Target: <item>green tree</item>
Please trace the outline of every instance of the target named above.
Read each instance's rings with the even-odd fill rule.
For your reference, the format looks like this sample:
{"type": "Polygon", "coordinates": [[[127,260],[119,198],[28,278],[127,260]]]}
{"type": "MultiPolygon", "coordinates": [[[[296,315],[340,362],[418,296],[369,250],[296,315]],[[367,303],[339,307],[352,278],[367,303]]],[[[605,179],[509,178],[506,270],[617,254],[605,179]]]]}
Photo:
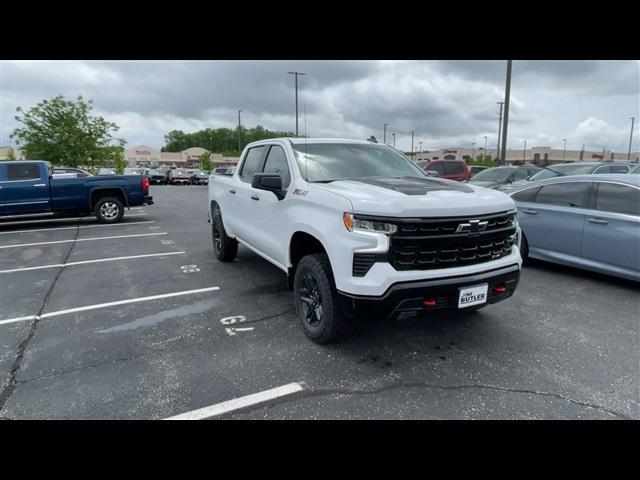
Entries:
{"type": "Polygon", "coordinates": [[[124,147],[116,147],[112,149],[110,154],[111,162],[110,162],[114,167],[116,171],[116,174],[120,175],[123,174],[124,170],[128,165],[128,162],[125,157],[124,152],[124,147]]]}
{"type": "Polygon", "coordinates": [[[240,133],[241,148],[248,143],[265,139],[281,137],[291,137],[295,135],[291,132],[279,131],[271,131],[260,125],[252,128],[240,127],[240,132],[238,131],[238,127],[232,130],[227,128],[207,129],[191,133],[186,133],[180,130],[174,130],[165,135],[165,146],[162,147],[162,151],[173,152],[177,152],[185,150],[192,147],[200,147],[204,148],[210,152],[220,152],[234,153],[235,156],[239,155],[238,148],[238,133],[240,133]]]}
{"type": "Polygon", "coordinates": [[[7,160],[8,160],[12,161],[17,159],[13,148],[11,147],[9,147],[7,151],[7,160]]]}
{"type": "Polygon", "coordinates": [[[206,151],[199,157],[200,161],[200,165],[202,170],[204,170],[208,171],[212,170],[212,163],[210,159],[211,152],[206,151]]]}
{"type": "Polygon", "coordinates": [[[110,122],[99,116],[92,116],[90,113],[93,108],[93,100],[85,101],[81,95],[75,100],[66,100],[62,95],[49,100],[44,100],[25,112],[20,106],[16,109],[21,114],[14,118],[24,126],[14,130],[10,137],[16,139],[27,158],[49,161],[54,165],[78,166],[93,163],[103,163],[112,153],[114,139],[122,146],[125,142],[112,136],[119,128],[115,123],[110,122]]]}

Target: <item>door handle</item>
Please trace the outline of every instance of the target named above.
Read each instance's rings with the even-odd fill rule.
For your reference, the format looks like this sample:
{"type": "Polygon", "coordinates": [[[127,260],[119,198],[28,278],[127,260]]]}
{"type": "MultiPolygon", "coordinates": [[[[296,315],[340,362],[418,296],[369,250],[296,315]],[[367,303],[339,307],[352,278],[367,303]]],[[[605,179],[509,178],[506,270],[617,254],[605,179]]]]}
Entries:
{"type": "Polygon", "coordinates": [[[229,193],[234,194],[237,192],[234,190],[229,190],[229,193]]]}
{"type": "Polygon", "coordinates": [[[256,195],[252,195],[251,198],[253,200],[259,201],[261,199],[256,195]]]}
{"type": "Polygon", "coordinates": [[[529,209],[523,209],[521,210],[523,213],[530,214],[537,214],[539,213],[535,210],[529,209]]]}
{"type": "Polygon", "coordinates": [[[43,184],[35,184],[32,186],[37,187],[46,187],[46,184],[42,183],[43,184]]]}
{"type": "Polygon", "coordinates": [[[609,224],[608,223],[608,221],[603,219],[593,218],[588,218],[587,221],[594,224],[605,225],[609,224]]]}

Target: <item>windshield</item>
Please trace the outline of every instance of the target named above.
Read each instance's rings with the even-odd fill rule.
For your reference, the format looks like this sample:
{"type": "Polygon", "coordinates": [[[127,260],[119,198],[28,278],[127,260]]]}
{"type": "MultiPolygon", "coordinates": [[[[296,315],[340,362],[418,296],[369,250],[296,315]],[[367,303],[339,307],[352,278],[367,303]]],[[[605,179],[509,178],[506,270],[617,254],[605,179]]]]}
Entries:
{"type": "Polygon", "coordinates": [[[481,182],[501,182],[506,180],[513,173],[514,169],[506,167],[498,167],[494,168],[487,169],[476,174],[471,181],[472,182],[480,181],[481,182]]]}
{"type": "Polygon", "coordinates": [[[294,144],[293,148],[302,177],[309,182],[328,182],[338,180],[355,179],[366,177],[383,177],[424,176],[423,172],[409,160],[391,148],[377,144],[348,144],[294,144]]]}
{"type": "Polygon", "coordinates": [[[594,169],[594,165],[566,164],[562,165],[555,165],[550,167],[546,167],[542,170],[531,177],[529,180],[534,181],[566,175],[570,175],[589,174],[594,169]]]}

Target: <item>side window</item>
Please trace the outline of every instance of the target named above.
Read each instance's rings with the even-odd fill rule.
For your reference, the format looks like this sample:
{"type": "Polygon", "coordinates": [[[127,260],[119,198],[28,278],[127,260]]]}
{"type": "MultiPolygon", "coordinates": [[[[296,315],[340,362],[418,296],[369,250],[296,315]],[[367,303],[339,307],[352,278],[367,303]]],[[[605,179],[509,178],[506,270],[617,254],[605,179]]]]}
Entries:
{"type": "Polygon", "coordinates": [[[513,177],[513,181],[517,181],[526,179],[529,175],[528,170],[524,168],[521,168],[516,170],[513,177]]]}
{"type": "Polygon", "coordinates": [[[463,173],[464,172],[464,168],[461,162],[446,162],[445,165],[444,172],[445,170],[445,175],[458,175],[463,173]]]}
{"type": "Polygon", "coordinates": [[[242,165],[240,173],[240,179],[245,182],[251,183],[253,178],[254,173],[260,172],[261,163],[266,146],[260,146],[252,148],[248,151],[245,159],[242,165]]]}
{"type": "Polygon", "coordinates": [[[587,191],[590,183],[584,182],[565,182],[546,185],[541,188],[535,199],[536,203],[576,207],[584,208],[587,191]]]}
{"type": "Polygon", "coordinates": [[[606,165],[599,167],[592,173],[597,174],[606,174],[611,173],[610,167],[609,165],[606,165]]]}
{"type": "Polygon", "coordinates": [[[630,168],[626,165],[618,165],[614,164],[609,166],[610,172],[613,173],[627,173],[629,169],[630,168]]]}
{"type": "Polygon", "coordinates": [[[290,175],[285,152],[281,146],[271,146],[270,150],[267,157],[264,168],[263,173],[276,173],[281,175],[283,186],[286,189],[290,182],[290,175]]]}
{"type": "Polygon", "coordinates": [[[441,175],[445,174],[444,173],[444,167],[443,163],[439,162],[436,162],[436,163],[428,165],[427,168],[427,170],[432,170],[437,172],[441,175]]]}
{"type": "Polygon", "coordinates": [[[608,183],[599,183],[595,210],[640,216],[640,190],[632,187],[608,183]]]}
{"type": "Polygon", "coordinates": [[[531,202],[534,200],[535,196],[539,189],[539,188],[531,188],[523,190],[512,195],[512,200],[519,202],[531,202]]]}
{"type": "Polygon", "coordinates": [[[40,178],[40,168],[39,164],[35,163],[20,163],[16,164],[7,164],[7,181],[24,180],[32,180],[40,178]]]}

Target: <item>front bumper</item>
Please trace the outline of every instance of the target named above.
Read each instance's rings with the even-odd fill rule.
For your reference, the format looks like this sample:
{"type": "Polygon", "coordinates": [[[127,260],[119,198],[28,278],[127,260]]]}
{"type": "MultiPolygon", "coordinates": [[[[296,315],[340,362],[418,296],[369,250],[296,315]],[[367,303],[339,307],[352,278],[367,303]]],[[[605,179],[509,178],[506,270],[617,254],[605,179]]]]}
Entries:
{"type": "Polygon", "coordinates": [[[401,318],[412,317],[436,310],[472,310],[477,307],[458,309],[458,303],[459,289],[485,283],[489,285],[486,305],[496,303],[512,296],[518,284],[520,275],[520,265],[516,263],[506,267],[475,274],[455,276],[436,279],[402,282],[392,284],[382,296],[366,296],[349,294],[344,292],[339,292],[344,308],[352,312],[360,314],[367,313],[390,318],[401,318]],[[425,306],[425,300],[433,306],[425,306]]]}

